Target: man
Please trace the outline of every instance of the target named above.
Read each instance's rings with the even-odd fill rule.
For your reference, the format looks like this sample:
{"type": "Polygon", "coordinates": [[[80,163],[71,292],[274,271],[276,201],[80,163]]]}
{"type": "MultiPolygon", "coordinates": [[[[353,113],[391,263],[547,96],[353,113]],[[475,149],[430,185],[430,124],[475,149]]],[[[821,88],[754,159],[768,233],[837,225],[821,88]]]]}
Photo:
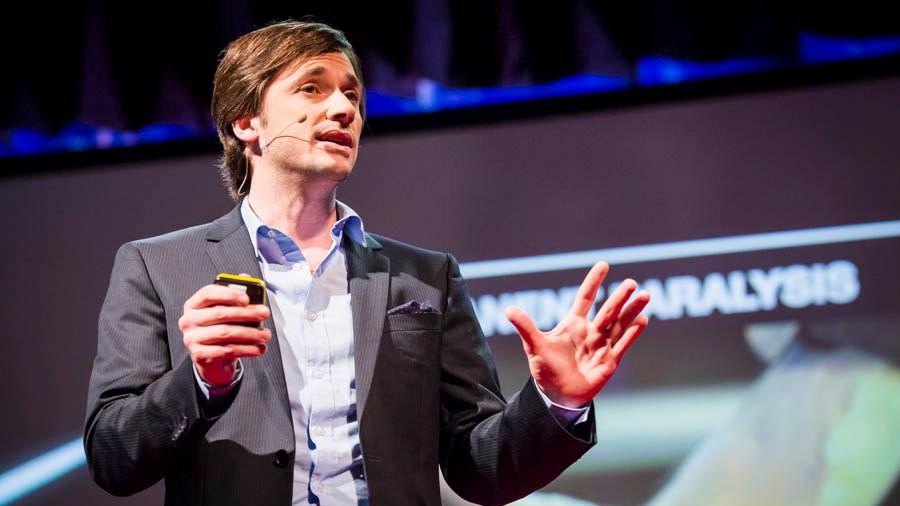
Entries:
{"type": "Polygon", "coordinates": [[[545,334],[521,311],[511,307],[506,314],[521,334],[533,378],[508,404],[502,399],[493,364],[454,258],[363,232],[362,219],[336,198],[336,187],[349,176],[356,159],[364,113],[362,76],[355,53],[340,32],[318,23],[284,22],[259,29],[234,41],[224,53],[214,81],[213,113],[224,148],[222,172],[239,206],[214,223],[128,244],[119,249],[100,319],[98,352],[91,381],[84,445],[94,480],[113,494],[131,494],[165,478],[167,504],[439,504],[437,465],[450,485],[466,499],[485,504],[506,503],[548,483],[595,442],[592,399],[610,378],[623,354],[648,324],[640,313],[650,297],[642,292],[626,304],[637,286],[631,279],[621,283],[592,321],[586,317],[608,268],[600,262],[589,273],[566,320],[545,334]],[[243,273],[266,279],[271,307],[250,304],[245,293],[208,283],[220,272],[243,273]]]}

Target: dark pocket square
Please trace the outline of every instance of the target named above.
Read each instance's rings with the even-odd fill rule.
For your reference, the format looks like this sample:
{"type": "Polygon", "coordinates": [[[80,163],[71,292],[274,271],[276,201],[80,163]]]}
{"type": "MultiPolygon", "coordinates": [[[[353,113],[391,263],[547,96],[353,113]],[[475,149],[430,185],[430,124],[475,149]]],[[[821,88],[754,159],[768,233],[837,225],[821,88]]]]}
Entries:
{"type": "Polygon", "coordinates": [[[439,312],[427,302],[423,303],[414,300],[402,304],[387,311],[386,315],[409,314],[418,314],[437,313],[439,312]]]}

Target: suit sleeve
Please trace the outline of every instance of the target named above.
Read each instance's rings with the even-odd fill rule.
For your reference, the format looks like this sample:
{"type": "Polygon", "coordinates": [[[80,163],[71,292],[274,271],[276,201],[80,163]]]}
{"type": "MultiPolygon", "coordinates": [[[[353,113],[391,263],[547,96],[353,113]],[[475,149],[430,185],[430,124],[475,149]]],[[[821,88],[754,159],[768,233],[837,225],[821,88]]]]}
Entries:
{"type": "Polygon", "coordinates": [[[108,291],[99,317],[97,353],[90,381],[84,443],[89,469],[93,478],[102,488],[115,495],[129,495],[144,489],[161,479],[181,448],[210,421],[204,418],[198,399],[192,363],[188,358],[178,364],[171,364],[167,338],[165,309],[155,290],[140,252],[133,244],[125,244],[117,253],[108,291]]]}
{"type": "Polygon", "coordinates": [[[444,311],[441,359],[441,468],[447,482],[462,498],[481,504],[504,504],[520,498],[550,482],[591,447],[596,441],[593,405],[590,410],[588,420],[571,432],[551,413],[532,380],[507,403],[503,400],[491,353],[478,323],[456,260],[448,254],[447,301],[444,311]]]}

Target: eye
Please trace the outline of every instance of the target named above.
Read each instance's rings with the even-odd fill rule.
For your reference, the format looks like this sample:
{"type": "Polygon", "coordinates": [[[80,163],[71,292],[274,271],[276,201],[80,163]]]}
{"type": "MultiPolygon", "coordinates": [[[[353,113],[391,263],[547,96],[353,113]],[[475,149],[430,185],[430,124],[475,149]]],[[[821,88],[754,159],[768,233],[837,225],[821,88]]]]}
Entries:
{"type": "Polygon", "coordinates": [[[348,99],[349,100],[354,103],[358,103],[360,100],[360,95],[358,92],[354,91],[348,91],[344,93],[345,95],[348,99]]]}
{"type": "Polygon", "coordinates": [[[300,91],[304,93],[315,93],[319,90],[315,84],[305,84],[299,88],[300,91]]]}

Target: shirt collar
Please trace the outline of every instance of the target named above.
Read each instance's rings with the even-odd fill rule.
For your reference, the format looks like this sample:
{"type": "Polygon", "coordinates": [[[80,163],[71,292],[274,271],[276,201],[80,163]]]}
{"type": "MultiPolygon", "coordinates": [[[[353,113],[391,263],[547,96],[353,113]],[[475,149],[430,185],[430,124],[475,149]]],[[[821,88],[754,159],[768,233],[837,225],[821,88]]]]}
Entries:
{"type": "MultiPolygon", "coordinates": [[[[346,232],[350,238],[364,247],[366,246],[365,233],[361,217],[351,208],[347,205],[339,201],[336,201],[337,217],[338,218],[332,229],[332,236],[336,239],[340,239],[343,232],[346,232]]],[[[254,249],[258,251],[258,232],[260,227],[265,225],[252,209],[247,198],[243,198],[240,209],[242,218],[247,228],[254,249]]]]}

